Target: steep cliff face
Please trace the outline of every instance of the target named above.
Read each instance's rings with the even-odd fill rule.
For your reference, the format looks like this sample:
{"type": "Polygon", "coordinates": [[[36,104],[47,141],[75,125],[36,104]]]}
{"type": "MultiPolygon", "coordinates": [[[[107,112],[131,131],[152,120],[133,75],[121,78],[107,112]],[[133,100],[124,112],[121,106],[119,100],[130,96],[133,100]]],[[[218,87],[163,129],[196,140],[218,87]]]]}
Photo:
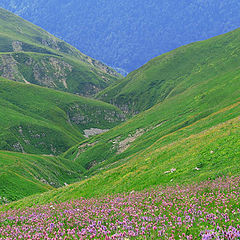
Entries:
{"type": "Polygon", "coordinates": [[[91,97],[111,84],[120,78],[119,74],[104,64],[90,57],[85,55],[70,45],[28,22],[3,9],[0,9],[0,76],[16,81],[35,84],[81,95],[91,97]]]}

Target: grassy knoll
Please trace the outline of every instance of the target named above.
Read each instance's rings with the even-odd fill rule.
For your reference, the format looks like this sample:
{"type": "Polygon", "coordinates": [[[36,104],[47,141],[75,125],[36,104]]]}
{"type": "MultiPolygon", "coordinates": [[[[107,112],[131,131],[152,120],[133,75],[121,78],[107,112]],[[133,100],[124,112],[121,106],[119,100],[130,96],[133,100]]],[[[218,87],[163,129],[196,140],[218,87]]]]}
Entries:
{"type": "MultiPolygon", "coordinates": [[[[130,94],[128,100],[123,105],[116,104],[129,113],[145,110],[134,117],[103,134],[81,141],[60,156],[67,159],[77,165],[83,172],[78,183],[37,195],[26,198],[9,205],[9,207],[23,207],[35,204],[42,204],[57,201],[61,202],[82,197],[93,197],[135,190],[141,190],[158,185],[167,185],[189,183],[193,181],[202,181],[209,178],[214,179],[223,175],[239,175],[240,145],[239,139],[240,93],[240,73],[238,48],[239,30],[202,42],[191,44],[159,57],[151,61],[140,69],[129,75],[123,82],[129,80],[131,76],[136,76],[136,82],[129,82],[137,95],[130,94]],[[150,105],[148,104],[152,91],[155,94],[150,105]],[[138,76],[145,85],[138,85],[138,76]],[[162,78],[167,80],[162,81],[159,88],[158,82],[162,78]],[[155,77],[156,85],[150,84],[155,77]],[[134,101],[135,96],[138,102],[134,101]],[[144,93],[140,91],[144,88],[144,93]]],[[[113,86],[116,97],[120,94],[122,88],[118,84],[118,89],[113,86]]],[[[107,90],[98,96],[106,96],[107,90]]],[[[70,117],[70,119],[83,119],[70,117]]],[[[126,88],[131,91],[131,86],[126,88]]],[[[103,117],[103,123],[107,119],[103,117]]],[[[55,122],[54,126],[58,126],[55,122]]]]}
{"type": "Polygon", "coordinates": [[[0,151],[0,179],[1,183],[0,188],[0,202],[3,203],[16,200],[33,194],[40,193],[71,183],[78,180],[82,174],[81,167],[75,163],[66,159],[58,157],[42,155],[34,155],[10,152],[4,151],[0,151]]]}
{"type": "Polygon", "coordinates": [[[209,178],[212,179],[225,175],[239,175],[240,146],[239,141],[239,116],[209,129],[180,140],[171,143],[161,147],[161,141],[156,142],[155,144],[136,156],[132,156],[130,160],[108,170],[103,170],[95,176],[80,182],[39,195],[32,196],[11,204],[10,207],[18,207],[31,206],[34,204],[42,204],[57,201],[61,202],[72,199],[77,199],[81,197],[92,197],[122,192],[126,192],[134,190],[141,190],[158,185],[172,185],[186,183],[190,183],[194,181],[198,182],[209,178]]]}

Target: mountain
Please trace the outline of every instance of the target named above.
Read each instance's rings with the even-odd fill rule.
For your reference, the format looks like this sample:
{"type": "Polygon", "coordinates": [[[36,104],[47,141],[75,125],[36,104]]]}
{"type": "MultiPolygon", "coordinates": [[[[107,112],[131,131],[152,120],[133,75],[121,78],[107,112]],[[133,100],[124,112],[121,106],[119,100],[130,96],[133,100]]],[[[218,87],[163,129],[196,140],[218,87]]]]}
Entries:
{"type": "Polygon", "coordinates": [[[98,98],[104,101],[108,102],[117,106],[130,115],[135,114],[150,108],[156,104],[162,102],[175,96],[182,94],[190,88],[198,85],[202,81],[213,78],[219,77],[238,68],[238,63],[240,60],[239,51],[240,29],[238,29],[229,33],[207,40],[190,44],[182,47],[153,59],[139,69],[131,73],[125,78],[114,85],[109,86],[108,88],[99,93],[98,98]]]}
{"type": "MultiPolygon", "coordinates": [[[[158,72],[160,80],[166,76],[174,76],[173,70],[177,71],[181,78],[169,95],[148,110],[144,111],[127,121],[102,134],[85,140],[70,149],[60,156],[79,165],[85,170],[84,175],[87,177],[83,181],[38,195],[32,196],[11,204],[7,207],[23,207],[59,201],[59,202],[86,197],[92,197],[151,188],[160,185],[175,185],[202,181],[208,179],[215,179],[222,176],[239,175],[239,163],[240,155],[239,132],[240,95],[239,40],[240,30],[235,31],[203,42],[191,44],[154,59],[145,66],[132,74],[148,76],[145,80],[147,82],[153,80],[152,76],[158,72]]],[[[165,88],[161,89],[165,94],[165,88]]]]}
{"type": "MultiPolygon", "coordinates": [[[[239,158],[240,154],[239,143],[239,115],[238,113],[238,117],[217,125],[212,128],[197,134],[192,134],[190,137],[161,146],[160,141],[155,145],[128,159],[124,159],[119,163],[100,170],[98,174],[83,181],[66,186],[55,190],[51,190],[42,194],[37,194],[12,203],[8,206],[3,206],[3,210],[11,208],[21,208],[55,202],[63,202],[84,197],[88,198],[105,196],[108,194],[126,193],[142,190],[157,188],[158,185],[164,186],[181,185],[194,182],[200,182],[207,179],[212,180],[222,177],[239,175],[239,158]]],[[[235,116],[237,110],[239,114],[239,104],[235,112],[235,116]]],[[[229,110],[223,113],[229,114],[229,110]]]]}
{"type": "Polygon", "coordinates": [[[27,84],[31,83],[68,92],[74,93],[85,96],[93,96],[100,91],[119,79],[120,75],[113,70],[102,63],[83,54],[73,47],[38,27],[7,11],[0,8],[0,76],[16,81],[23,82],[27,84]]]}
{"type": "Polygon", "coordinates": [[[239,27],[239,18],[240,2],[236,0],[223,1],[219,0],[164,0],[160,1],[156,0],[144,0],[140,1],[134,0],[128,1],[120,0],[116,1],[112,0],[93,0],[89,1],[79,0],[71,0],[67,1],[59,0],[52,0],[48,1],[40,0],[0,0],[0,6],[9,10],[42,27],[56,36],[60,37],[79,49],[86,54],[102,61],[111,66],[130,72],[141,66],[154,57],[191,42],[202,40],[228,32],[239,27]]]}
{"type": "Polygon", "coordinates": [[[76,144],[81,140],[86,139],[84,131],[92,128],[107,129],[117,125],[123,120],[123,116],[120,110],[113,106],[99,101],[89,99],[75,95],[41,87],[31,84],[20,83],[2,78],[0,78],[0,110],[1,122],[0,129],[1,133],[0,144],[0,149],[5,150],[41,154],[52,154],[57,155],[65,151],[70,147],[76,144]]]}
{"type": "Polygon", "coordinates": [[[63,41],[56,38],[40,28],[3,9],[0,9],[0,77],[0,128],[0,204],[12,201],[37,193],[42,193],[85,178],[84,172],[86,171],[79,163],[57,156],[90,136],[104,132],[124,121],[124,115],[119,109],[109,104],[77,95],[81,95],[93,97],[99,91],[119,79],[119,74],[102,63],[83,54],[73,47],[63,41]]]}

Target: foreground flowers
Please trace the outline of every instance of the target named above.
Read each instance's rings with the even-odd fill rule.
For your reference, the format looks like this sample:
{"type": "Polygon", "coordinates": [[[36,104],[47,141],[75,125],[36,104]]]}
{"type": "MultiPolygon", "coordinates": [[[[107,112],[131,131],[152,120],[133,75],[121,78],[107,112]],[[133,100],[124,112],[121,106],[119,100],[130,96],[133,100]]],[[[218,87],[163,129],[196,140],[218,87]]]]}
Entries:
{"type": "Polygon", "coordinates": [[[11,210],[0,213],[0,239],[135,239],[202,239],[206,240],[213,239],[240,239],[240,177],[233,178],[220,178],[216,180],[186,186],[164,187],[142,192],[133,192],[126,194],[122,194],[95,199],[81,199],[58,204],[52,204],[19,210],[11,210]]]}

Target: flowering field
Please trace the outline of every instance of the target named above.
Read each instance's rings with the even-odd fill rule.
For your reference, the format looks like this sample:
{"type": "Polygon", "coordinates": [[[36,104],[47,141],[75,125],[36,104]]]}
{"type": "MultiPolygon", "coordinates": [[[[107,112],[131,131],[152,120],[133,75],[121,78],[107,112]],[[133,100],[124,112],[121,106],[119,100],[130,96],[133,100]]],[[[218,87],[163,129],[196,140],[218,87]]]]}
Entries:
{"type": "Polygon", "coordinates": [[[229,177],[186,186],[164,187],[159,187],[151,190],[140,192],[133,192],[126,194],[120,194],[113,196],[106,196],[102,198],[82,199],[62,203],[57,203],[18,210],[10,210],[0,213],[0,239],[206,239],[240,239],[240,177],[229,177]]]}

